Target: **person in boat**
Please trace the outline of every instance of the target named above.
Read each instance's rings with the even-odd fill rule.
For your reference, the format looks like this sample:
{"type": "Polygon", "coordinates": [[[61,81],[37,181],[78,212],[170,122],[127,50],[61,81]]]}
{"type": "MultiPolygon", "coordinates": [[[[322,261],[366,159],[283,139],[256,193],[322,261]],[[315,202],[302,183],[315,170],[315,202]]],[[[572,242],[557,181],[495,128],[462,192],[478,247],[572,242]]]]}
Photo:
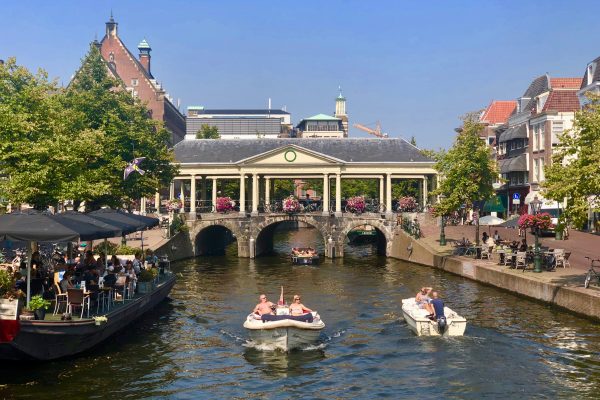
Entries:
{"type": "Polygon", "coordinates": [[[433,309],[433,320],[437,321],[438,319],[445,318],[444,309],[444,301],[439,298],[439,294],[435,291],[434,290],[431,294],[432,299],[431,297],[430,303],[433,309]]]}
{"type": "Polygon", "coordinates": [[[268,301],[267,297],[264,293],[259,296],[259,302],[256,306],[253,312],[255,314],[259,317],[263,315],[269,314],[273,314],[273,309],[275,306],[272,302],[268,301]]]}
{"type": "Polygon", "coordinates": [[[140,273],[143,266],[143,263],[141,259],[142,257],[141,251],[140,253],[139,251],[135,253],[133,262],[132,263],[133,268],[136,274],[138,274],[140,273]]]}
{"type": "Polygon", "coordinates": [[[422,287],[420,291],[416,294],[415,299],[416,302],[419,308],[424,309],[429,313],[427,314],[433,314],[433,308],[430,303],[430,299],[429,294],[431,293],[432,289],[431,287],[422,287]]]}
{"type": "Polygon", "coordinates": [[[312,312],[312,310],[303,305],[300,301],[301,301],[301,297],[297,294],[293,296],[293,300],[292,304],[289,306],[290,315],[294,316],[298,316],[303,315],[307,313],[312,312]]]}

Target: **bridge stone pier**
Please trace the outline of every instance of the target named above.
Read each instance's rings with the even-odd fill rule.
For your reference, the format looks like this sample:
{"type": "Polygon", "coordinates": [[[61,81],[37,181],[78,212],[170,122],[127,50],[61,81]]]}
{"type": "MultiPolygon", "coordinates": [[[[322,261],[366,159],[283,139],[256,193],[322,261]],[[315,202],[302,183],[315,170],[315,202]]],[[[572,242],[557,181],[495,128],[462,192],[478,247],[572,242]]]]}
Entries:
{"type": "Polygon", "coordinates": [[[390,255],[394,233],[395,220],[388,218],[383,218],[378,214],[345,214],[341,216],[313,214],[292,214],[276,213],[253,215],[243,213],[220,214],[209,213],[200,215],[198,219],[187,221],[190,238],[196,256],[206,255],[224,248],[233,241],[237,241],[238,251],[238,256],[244,258],[254,258],[273,250],[273,235],[276,227],[280,224],[286,222],[296,222],[305,224],[314,228],[320,234],[325,250],[325,257],[335,258],[344,256],[344,246],[348,233],[355,228],[368,225],[376,229],[378,252],[382,255],[390,255]]]}

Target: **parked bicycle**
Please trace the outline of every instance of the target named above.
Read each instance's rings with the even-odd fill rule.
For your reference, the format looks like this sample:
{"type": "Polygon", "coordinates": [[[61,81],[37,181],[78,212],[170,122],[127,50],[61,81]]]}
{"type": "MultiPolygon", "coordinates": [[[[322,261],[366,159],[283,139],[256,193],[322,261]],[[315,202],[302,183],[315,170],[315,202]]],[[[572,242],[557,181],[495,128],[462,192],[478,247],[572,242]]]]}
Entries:
{"type": "Polygon", "coordinates": [[[590,261],[590,269],[589,269],[585,278],[584,285],[585,288],[588,288],[592,280],[594,279],[597,281],[597,285],[600,286],[600,273],[597,272],[594,268],[594,262],[599,263],[600,259],[592,259],[588,256],[584,257],[590,261]]]}

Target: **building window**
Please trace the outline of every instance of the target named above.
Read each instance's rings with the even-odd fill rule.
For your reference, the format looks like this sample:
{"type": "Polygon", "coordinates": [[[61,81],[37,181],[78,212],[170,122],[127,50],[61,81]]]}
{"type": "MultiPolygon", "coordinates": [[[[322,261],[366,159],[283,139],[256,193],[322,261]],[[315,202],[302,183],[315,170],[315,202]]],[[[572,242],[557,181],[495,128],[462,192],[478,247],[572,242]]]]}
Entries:
{"type": "Polygon", "coordinates": [[[553,121],[552,123],[551,144],[556,146],[559,142],[559,136],[563,133],[564,129],[563,121],[553,121]]]}
{"type": "Polygon", "coordinates": [[[535,182],[539,182],[539,159],[534,159],[533,168],[534,166],[533,175],[533,181],[535,182]]]}
{"type": "Polygon", "coordinates": [[[537,151],[538,149],[538,135],[539,127],[537,124],[533,126],[533,151],[537,151]]]}
{"type": "Polygon", "coordinates": [[[541,182],[545,180],[544,166],[545,162],[544,158],[540,158],[539,161],[539,182],[541,182]]]}
{"type": "Polygon", "coordinates": [[[115,53],[111,52],[109,54],[109,62],[114,62],[114,54],[115,53]]]}
{"type": "Polygon", "coordinates": [[[138,86],[138,80],[137,78],[133,78],[132,80],[131,78],[131,86],[138,86]]]}
{"type": "Polygon", "coordinates": [[[543,124],[539,124],[539,136],[540,134],[539,140],[539,144],[540,150],[544,150],[545,148],[545,123],[541,123],[543,124]]]}

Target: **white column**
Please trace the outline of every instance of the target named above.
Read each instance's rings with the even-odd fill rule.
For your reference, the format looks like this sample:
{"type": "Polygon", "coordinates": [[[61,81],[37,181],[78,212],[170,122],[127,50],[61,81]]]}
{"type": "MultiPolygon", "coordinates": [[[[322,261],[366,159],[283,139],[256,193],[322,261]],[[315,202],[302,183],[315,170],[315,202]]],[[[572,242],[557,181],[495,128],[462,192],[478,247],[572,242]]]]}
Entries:
{"type": "Polygon", "coordinates": [[[336,216],[341,216],[342,212],[341,201],[341,173],[337,173],[336,176],[336,211],[335,209],[336,216]]]}
{"type": "Polygon", "coordinates": [[[192,175],[190,189],[190,214],[195,215],[196,213],[196,175],[192,175]]]}
{"type": "Polygon", "coordinates": [[[155,203],[156,213],[157,215],[160,214],[160,193],[158,190],[155,194],[155,203]]]}
{"type": "Polygon", "coordinates": [[[329,201],[330,197],[329,186],[329,177],[327,174],[323,174],[323,183],[322,202],[323,214],[329,214],[329,201]]]}
{"type": "Polygon", "coordinates": [[[184,180],[180,180],[180,198],[182,207],[181,207],[179,211],[180,213],[184,213],[185,211],[185,182],[184,180]]]}
{"type": "Polygon", "coordinates": [[[146,213],[146,198],[141,198],[140,201],[140,213],[143,215],[147,214],[146,213]]]}
{"type": "Polygon", "coordinates": [[[265,204],[270,204],[270,197],[271,183],[270,178],[265,178],[265,204]]]}
{"type": "Polygon", "coordinates": [[[240,205],[239,203],[240,213],[246,212],[245,211],[245,196],[246,198],[245,191],[245,175],[241,173],[240,180],[240,192],[239,199],[240,205]]]}
{"type": "Polygon", "coordinates": [[[253,178],[252,183],[252,214],[258,214],[259,193],[259,189],[258,174],[254,173],[252,177],[253,178]]]}
{"type": "Polygon", "coordinates": [[[387,173],[389,174],[386,174],[386,209],[388,214],[392,214],[392,183],[391,174],[387,173]]]}
{"type": "Polygon", "coordinates": [[[175,180],[174,180],[170,183],[169,192],[169,200],[173,200],[175,196],[174,194],[175,192],[175,180]]]}
{"type": "Polygon", "coordinates": [[[428,201],[428,180],[426,176],[423,180],[423,207],[425,207],[427,205],[428,201]]]}
{"type": "Polygon", "coordinates": [[[217,178],[215,177],[211,179],[213,180],[212,184],[212,206],[215,207],[215,211],[216,211],[216,207],[217,189],[217,178]]]}
{"type": "Polygon", "coordinates": [[[382,176],[380,176],[379,181],[379,202],[380,204],[384,204],[384,199],[385,195],[384,188],[384,177],[382,176]]]}

